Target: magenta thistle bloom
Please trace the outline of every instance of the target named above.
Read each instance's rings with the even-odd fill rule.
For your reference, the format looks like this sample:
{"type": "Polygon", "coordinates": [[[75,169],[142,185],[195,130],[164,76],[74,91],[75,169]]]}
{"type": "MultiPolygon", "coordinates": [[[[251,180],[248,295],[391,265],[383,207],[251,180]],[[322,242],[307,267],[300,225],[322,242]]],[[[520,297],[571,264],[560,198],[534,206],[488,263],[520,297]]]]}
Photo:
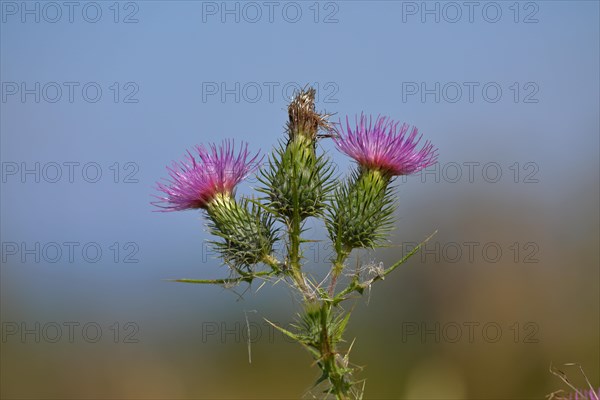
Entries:
{"type": "Polygon", "coordinates": [[[356,118],[356,126],[353,131],[347,116],[345,131],[341,122],[335,125],[334,130],[337,135],[333,138],[339,150],[356,160],[360,166],[370,169],[377,169],[392,175],[407,175],[421,170],[437,162],[437,151],[430,142],[426,141],[422,149],[416,149],[421,139],[416,127],[413,127],[407,136],[410,127],[405,123],[401,125],[387,117],[378,116],[373,125],[372,118],[361,114],[360,119],[356,118]]]}
{"type": "Polygon", "coordinates": [[[167,196],[156,196],[160,201],[152,203],[165,211],[176,211],[190,209],[206,208],[217,195],[230,195],[234,192],[235,186],[258,167],[258,154],[252,157],[249,152],[247,143],[243,143],[239,152],[235,154],[235,144],[227,139],[218,146],[211,144],[209,149],[201,145],[195,147],[197,159],[188,151],[183,162],[173,162],[172,167],[167,167],[170,177],[166,184],[157,183],[157,189],[167,196]]]}

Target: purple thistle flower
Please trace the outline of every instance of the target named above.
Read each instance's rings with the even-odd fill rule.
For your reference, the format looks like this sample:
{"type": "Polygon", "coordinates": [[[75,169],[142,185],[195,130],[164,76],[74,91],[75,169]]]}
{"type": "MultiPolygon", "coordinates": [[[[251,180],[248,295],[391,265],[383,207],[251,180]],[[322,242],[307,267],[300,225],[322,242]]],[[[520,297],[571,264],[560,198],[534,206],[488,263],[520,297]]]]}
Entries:
{"type": "Polygon", "coordinates": [[[418,129],[414,126],[408,135],[409,125],[396,122],[387,117],[378,116],[373,125],[372,117],[361,114],[360,119],[356,118],[356,126],[354,131],[350,125],[348,117],[346,117],[346,129],[344,130],[341,120],[339,124],[335,124],[334,130],[336,134],[334,141],[339,150],[351,157],[361,166],[370,169],[376,169],[392,175],[407,175],[421,170],[437,162],[437,150],[428,140],[419,151],[417,147],[421,139],[421,134],[417,137],[418,129]]]}
{"type": "Polygon", "coordinates": [[[234,191],[235,187],[239,183],[258,167],[258,153],[251,158],[247,143],[243,143],[238,154],[235,153],[235,146],[233,141],[225,140],[218,147],[213,143],[208,148],[198,144],[194,149],[197,154],[197,160],[189,151],[182,162],[173,162],[171,167],[167,167],[170,177],[166,184],[157,183],[157,189],[167,196],[155,196],[160,200],[152,203],[166,211],[177,211],[191,209],[206,208],[217,195],[231,195],[234,191]]]}

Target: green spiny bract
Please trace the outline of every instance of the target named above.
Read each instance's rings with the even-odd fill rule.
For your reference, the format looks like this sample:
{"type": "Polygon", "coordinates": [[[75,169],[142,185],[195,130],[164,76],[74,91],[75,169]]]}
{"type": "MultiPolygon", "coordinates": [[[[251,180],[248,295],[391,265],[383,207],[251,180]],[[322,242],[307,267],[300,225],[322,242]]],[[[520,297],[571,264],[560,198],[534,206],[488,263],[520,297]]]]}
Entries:
{"type": "Polygon", "coordinates": [[[390,177],[377,170],[359,168],[351,177],[338,186],[333,197],[331,206],[326,217],[326,222],[329,235],[338,252],[348,253],[355,248],[372,248],[381,244],[386,238],[393,225],[393,214],[395,206],[391,193],[390,182],[390,177]]]}
{"type": "Polygon", "coordinates": [[[268,207],[274,211],[278,216],[290,219],[294,217],[294,212],[298,212],[298,217],[302,220],[308,217],[320,215],[325,205],[325,201],[332,187],[329,182],[333,169],[329,166],[327,158],[323,155],[317,156],[313,144],[308,141],[302,135],[290,140],[285,148],[275,149],[275,155],[269,161],[268,167],[262,170],[262,175],[259,179],[263,183],[264,187],[258,190],[268,195],[268,207]]]}
{"type": "Polygon", "coordinates": [[[214,200],[206,211],[210,221],[208,225],[211,233],[223,240],[211,242],[222,257],[226,264],[239,271],[242,266],[248,269],[255,264],[267,261],[272,254],[277,232],[273,225],[274,221],[272,217],[262,211],[258,205],[246,199],[242,200],[241,204],[237,202],[231,196],[223,196],[214,200]]]}

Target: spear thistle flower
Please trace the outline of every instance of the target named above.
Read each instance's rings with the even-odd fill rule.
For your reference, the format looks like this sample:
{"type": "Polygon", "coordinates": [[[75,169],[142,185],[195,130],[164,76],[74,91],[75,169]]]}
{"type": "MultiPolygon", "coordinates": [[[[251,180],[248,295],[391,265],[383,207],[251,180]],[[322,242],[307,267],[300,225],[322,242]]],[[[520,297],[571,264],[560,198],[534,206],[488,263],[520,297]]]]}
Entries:
{"type": "Polygon", "coordinates": [[[353,248],[367,248],[379,246],[393,227],[393,214],[396,207],[390,184],[395,176],[406,175],[419,171],[437,162],[437,149],[427,140],[421,149],[416,149],[421,139],[416,128],[411,128],[406,124],[400,124],[387,117],[378,116],[373,123],[372,117],[361,114],[356,120],[355,128],[352,128],[347,116],[345,128],[341,121],[334,127],[334,141],[338,149],[355,160],[359,166],[346,182],[338,188],[334,196],[334,201],[328,217],[328,228],[330,235],[338,250],[337,266],[333,276],[337,276],[343,267],[343,261],[353,248]]]}
{"type": "Polygon", "coordinates": [[[373,124],[372,117],[361,114],[360,119],[356,117],[356,126],[353,131],[347,116],[346,121],[346,129],[341,122],[334,127],[335,134],[334,141],[339,150],[351,157],[363,168],[379,170],[389,176],[408,175],[419,171],[437,162],[437,151],[430,142],[426,141],[423,147],[419,150],[416,150],[421,138],[418,134],[418,129],[414,126],[408,135],[409,125],[396,122],[387,117],[378,116],[373,124]]]}
{"type": "Polygon", "coordinates": [[[196,146],[197,160],[189,151],[184,161],[179,163],[174,162],[172,167],[167,167],[171,180],[166,184],[158,183],[158,189],[167,195],[158,198],[167,205],[154,204],[168,211],[174,211],[192,209],[204,209],[209,220],[208,226],[211,233],[222,240],[211,242],[220,253],[225,263],[238,272],[243,268],[247,269],[260,262],[267,262],[273,264],[271,255],[275,240],[272,219],[245,198],[242,202],[237,202],[234,195],[235,187],[247,176],[257,168],[258,155],[250,156],[247,143],[243,143],[240,150],[236,153],[234,142],[227,140],[218,145],[212,144],[207,148],[203,146],[196,146]]]}
{"type": "Polygon", "coordinates": [[[157,183],[158,190],[164,193],[164,197],[158,197],[159,201],[153,204],[167,211],[177,211],[191,209],[206,209],[213,200],[220,195],[226,197],[231,196],[239,183],[258,167],[258,155],[250,156],[247,143],[242,143],[241,150],[236,154],[234,141],[226,140],[219,145],[211,144],[208,149],[201,145],[194,147],[198,159],[195,158],[189,150],[183,162],[173,162],[172,166],[167,168],[170,178],[167,184],[157,183]]]}

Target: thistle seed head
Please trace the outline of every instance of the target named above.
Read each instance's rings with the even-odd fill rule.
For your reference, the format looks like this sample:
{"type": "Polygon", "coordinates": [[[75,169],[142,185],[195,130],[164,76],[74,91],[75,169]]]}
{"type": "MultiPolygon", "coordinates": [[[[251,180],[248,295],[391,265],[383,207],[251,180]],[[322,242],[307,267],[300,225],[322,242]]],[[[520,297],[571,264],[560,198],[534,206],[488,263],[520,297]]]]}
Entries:
{"type": "Polygon", "coordinates": [[[315,98],[316,92],[314,88],[308,87],[295,93],[294,97],[288,107],[289,120],[287,124],[287,129],[290,139],[294,139],[299,136],[306,138],[313,144],[316,140],[318,131],[321,129],[328,131],[331,129],[328,119],[331,115],[317,113],[315,110],[315,98]]]}

